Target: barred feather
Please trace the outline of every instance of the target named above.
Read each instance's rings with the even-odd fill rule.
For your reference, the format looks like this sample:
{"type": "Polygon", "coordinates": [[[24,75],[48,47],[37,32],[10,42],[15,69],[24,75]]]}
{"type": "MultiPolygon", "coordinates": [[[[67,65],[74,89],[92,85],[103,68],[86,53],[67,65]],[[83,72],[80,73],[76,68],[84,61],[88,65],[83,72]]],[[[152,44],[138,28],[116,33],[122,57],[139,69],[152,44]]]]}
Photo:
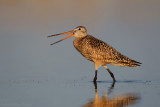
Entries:
{"type": "Polygon", "coordinates": [[[76,38],[74,41],[74,45],[77,50],[86,58],[89,60],[97,63],[97,62],[101,64],[102,65],[106,64],[110,64],[119,66],[123,66],[134,67],[140,66],[141,63],[131,59],[123,55],[112,47],[106,43],[90,35],[87,35],[87,36],[76,38]]]}

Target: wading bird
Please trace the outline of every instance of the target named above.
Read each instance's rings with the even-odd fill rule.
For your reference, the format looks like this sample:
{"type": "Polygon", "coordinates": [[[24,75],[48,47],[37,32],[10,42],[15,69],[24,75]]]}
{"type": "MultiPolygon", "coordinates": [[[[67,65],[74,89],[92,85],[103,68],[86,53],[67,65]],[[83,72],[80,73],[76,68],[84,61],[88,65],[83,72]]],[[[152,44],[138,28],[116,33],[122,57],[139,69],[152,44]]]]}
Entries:
{"type": "Polygon", "coordinates": [[[107,64],[115,65],[117,66],[134,67],[140,66],[141,63],[131,59],[123,55],[112,47],[106,43],[92,36],[87,34],[87,29],[83,26],[79,26],[74,29],[74,30],[68,32],[52,35],[47,37],[49,37],[61,35],[70,34],[69,36],[56,42],[51,44],[52,45],[53,45],[66,39],[74,36],[75,38],[74,42],[73,43],[75,48],[87,59],[93,62],[94,62],[95,66],[95,76],[93,80],[95,83],[97,79],[97,75],[98,69],[101,65],[102,66],[105,68],[106,68],[113,80],[114,83],[116,81],[114,75],[111,71],[107,66],[107,64]]]}

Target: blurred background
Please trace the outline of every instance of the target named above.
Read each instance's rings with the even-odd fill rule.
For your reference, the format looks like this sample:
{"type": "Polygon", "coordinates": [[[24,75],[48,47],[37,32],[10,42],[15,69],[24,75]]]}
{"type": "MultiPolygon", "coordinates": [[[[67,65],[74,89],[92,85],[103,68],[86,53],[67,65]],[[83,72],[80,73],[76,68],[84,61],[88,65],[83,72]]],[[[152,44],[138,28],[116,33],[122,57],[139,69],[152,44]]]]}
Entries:
{"type": "MultiPolygon", "coordinates": [[[[121,81],[122,80],[160,81],[160,69],[159,71],[160,50],[160,0],[0,0],[0,80],[2,87],[0,88],[1,104],[9,104],[6,102],[13,102],[10,104],[22,104],[20,103],[14,103],[20,100],[23,96],[19,96],[16,100],[12,100],[17,94],[12,93],[24,93],[27,89],[22,88],[18,91],[16,86],[11,88],[12,85],[28,86],[31,88],[30,84],[38,83],[40,82],[44,83],[40,88],[49,91],[44,84],[53,84],[52,90],[56,89],[60,91],[65,91],[59,89],[65,86],[66,82],[85,82],[92,81],[94,74],[94,64],[83,58],[74,48],[73,43],[74,37],[66,40],[51,47],[50,44],[66,36],[55,37],[51,38],[46,37],[50,35],[69,31],[80,25],[85,26],[87,29],[89,34],[104,41],[126,56],[142,63],[142,66],[138,68],[130,68],[110,66],[109,67],[114,74],[117,80],[121,81]],[[59,86],[60,82],[63,86],[59,86]]],[[[108,73],[104,68],[100,68],[98,74],[98,80],[104,81],[108,80],[111,81],[112,79],[108,73]]],[[[32,104],[37,106],[35,102],[30,104],[32,104]]],[[[40,96],[38,92],[36,96],[40,96]]],[[[43,104],[51,104],[46,102],[43,104]]],[[[27,105],[27,103],[22,103],[27,105]]]]}

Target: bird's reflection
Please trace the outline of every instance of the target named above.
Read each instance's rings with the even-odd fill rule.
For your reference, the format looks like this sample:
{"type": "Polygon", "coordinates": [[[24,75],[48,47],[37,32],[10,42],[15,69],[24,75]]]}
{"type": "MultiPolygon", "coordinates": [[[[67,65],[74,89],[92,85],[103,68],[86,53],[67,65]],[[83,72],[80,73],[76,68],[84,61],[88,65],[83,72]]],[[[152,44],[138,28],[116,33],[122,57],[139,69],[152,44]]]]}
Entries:
{"type": "Polygon", "coordinates": [[[113,98],[108,98],[107,95],[111,93],[113,91],[115,84],[115,82],[113,82],[108,90],[107,91],[109,92],[105,93],[101,98],[98,94],[97,82],[94,82],[95,90],[95,97],[94,99],[90,99],[89,103],[86,104],[82,107],[122,107],[126,106],[125,107],[132,104],[137,103],[134,101],[138,100],[138,95],[136,94],[130,93],[126,93],[119,96],[111,97],[113,98]]]}

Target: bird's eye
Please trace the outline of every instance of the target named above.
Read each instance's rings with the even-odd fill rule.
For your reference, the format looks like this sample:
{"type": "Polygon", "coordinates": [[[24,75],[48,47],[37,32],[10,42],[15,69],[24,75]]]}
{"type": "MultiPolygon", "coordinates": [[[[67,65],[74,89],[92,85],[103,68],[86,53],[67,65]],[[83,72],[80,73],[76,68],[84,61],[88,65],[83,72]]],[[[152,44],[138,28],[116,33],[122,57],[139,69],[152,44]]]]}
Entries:
{"type": "Polygon", "coordinates": [[[81,28],[77,29],[80,30],[81,30],[81,28]]]}

